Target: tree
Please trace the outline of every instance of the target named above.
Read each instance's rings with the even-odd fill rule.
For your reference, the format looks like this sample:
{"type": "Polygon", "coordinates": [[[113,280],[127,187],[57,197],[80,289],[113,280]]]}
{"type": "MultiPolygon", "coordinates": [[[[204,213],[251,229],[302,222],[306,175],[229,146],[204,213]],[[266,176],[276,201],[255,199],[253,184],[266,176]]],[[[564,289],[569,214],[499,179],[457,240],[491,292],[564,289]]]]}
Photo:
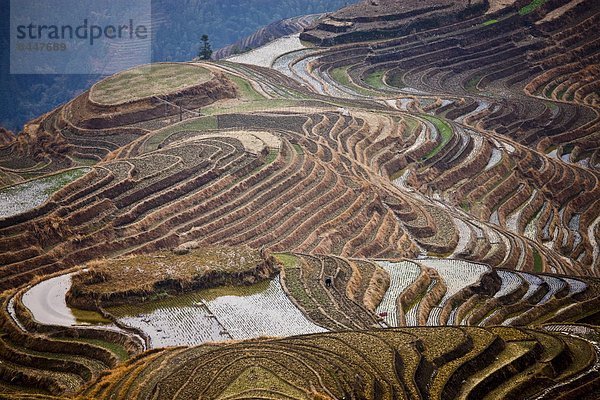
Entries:
{"type": "Polygon", "coordinates": [[[202,43],[198,54],[199,58],[204,60],[208,60],[211,58],[212,52],[211,46],[210,44],[208,35],[204,34],[200,37],[201,43],[202,43]]]}

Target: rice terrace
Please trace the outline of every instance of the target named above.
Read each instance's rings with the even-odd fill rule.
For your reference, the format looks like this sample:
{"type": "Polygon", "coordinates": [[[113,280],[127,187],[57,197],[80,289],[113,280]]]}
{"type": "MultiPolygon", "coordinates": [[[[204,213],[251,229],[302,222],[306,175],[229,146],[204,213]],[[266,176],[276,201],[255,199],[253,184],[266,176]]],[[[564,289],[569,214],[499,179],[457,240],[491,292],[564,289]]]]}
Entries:
{"type": "Polygon", "coordinates": [[[297,25],[297,31],[240,54],[228,52],[228,58],[142,65],[106,78],[63,105],[28,122],[19,134],[0,129],[0,399],[294,399],[298,400],[421,399],[600,399],[600,3],[596,0],[362,0],[297,25]]]}

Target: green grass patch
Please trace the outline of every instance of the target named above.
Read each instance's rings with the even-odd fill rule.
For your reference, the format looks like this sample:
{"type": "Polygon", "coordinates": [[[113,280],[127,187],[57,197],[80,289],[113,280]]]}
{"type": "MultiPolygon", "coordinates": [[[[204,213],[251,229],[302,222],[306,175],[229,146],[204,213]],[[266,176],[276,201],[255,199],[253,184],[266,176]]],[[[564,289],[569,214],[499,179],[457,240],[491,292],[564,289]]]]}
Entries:
{"type": "Polygon", "coordinates": [[[479,75],[475,75],[469,79],[465,85],[465,89],[468,91],[475,92],[477,91],[477,85],[481,79],[481,76],[479,75]]]}
{"type": "Polygon", "coordinates": [[[403,80],[404,71],[397,71],[393,74],[388,75],[388,84],[391,86],[401,89],[406,87],[406,85],[403,80]]]}
{"type": "Polygon", "coordinates": [[[272,163],[277,157],[278,153],[279,153],[277,149],[270,149],[269,153],[266,158],[265,163],[268,164],[272,163]]]}
{"type": "Polygon", "coordinates": [[[281,262],[286,268],[293,268],[297,267],[298,258],[295,255],[287,253],[275,253],[274,256],[275,257],[277,261],[281,262]]]}
{"type": "Polygon", "coordinates": [[[546,0],[532,0],[529,4],[519,9],[518,13],[521,15],[526,15],[532,12],[538,8],[545,3],[546,0]]]}
{"type": "Polygon", "coordinates": [[[562,154],[570,154],[573,150],[575,146],[575,144],[574,143],[570,143],[563,146],[562,154]]]}
{"type": "Polygon", "coordinates": [[[545,154],[548,154],[552,152],[557,149],[557,145],[554,144],[550,146],[544,150],[545,154]]]}
{"type": "Polygon", "coordinates": [[[545,101],[544,103],[550,110],[555,111],[559,108],[558,107],[554,102],[549,101],[545,101]]]}
{"type": "Polygon", "coordinates": [[[552,97],[552,93],[557,86],[557,84],[550,84],[545,88],[544,93],[543,93],[545,97],[551,98],[552,97]]]}
{"type": "Polygon", "coordinates": [[[90,99],[96,103],[110,105],[133,101],[153,96],[159,96],[171,93],[206,82],[212,78],[212,72],[200,66],[182,63],[167,63],[142,66],[118,73],[94,85],[90,92],[90,99]]]}
{"type": "Polygon", "coordinates": [[[304,153],[304,151],[302,147],[298,144],[293,144],[293,146],[295,150],[298,153],[296,154],[303,155],[304,153]]]}
{"type": "Polygon", "coordinates": [[[113,321],[103,317],[100,313],[93,311],[85,310],[74,308],[70,308],[71,312],[76,319],[77,323],[83,323],[95,325],[105,324],[109,324],[113,321]]]}
{"type": "Polygon", "coordinates": [[[390,175],[390,180],[393,181],[399,178],[405,173],[406,169],[407,168],[404,168],[397,171],[390,175]]]}
{"type": "Polygon", "coordinates": [[[330,71],[330,75],[332,79],[344,86],[360,94],[368,96],[379,96],[380,94],[369,90],[357,85],[352,82],[348,73],[349,66],[342,66],[334,69],[330,71]]]}
{"type": "Polygon", "coordinates": [[[365,78],[365,82],[372,87],[373,87],[377,89],[385,89],[387,85],[383,82],[383,77],[386,71],[384,70],[379,70],[370,74],[365,78]]]}
{"type": "Polygon", "coordinates": [[[189,130],[196,130],[200,131],[213,129],[217,129],[218,125],[217,117],[211,116],[205,116],[207,117],[202,117],[198,119],[191,120],[185,124],[181,125],[184,129],[189,130]]]}
{"type": "Polygon", "coordinates": [[[482,23],[483,26],[486,26],[494,24],[498,22],[498,20],[496,19],[491,19],[489,20],[488,20],[482,23]]]}
{"type": "Polygon", "coordinates": [[[156,132],[145,142],[145,151],[152,151],[157,149],[160,144],[168,137],[173,134],[182,131],[202,131],[214,129],[218,128],[218,122],[216,116],[207,116],[189,120],[187,120],[182,123],[167,127],[156,132]]]}
{"type": "Polygon", "coordinates": [[[86,168],[80,168],[67,171],[59,174],[53,175],[49,177],[43,178],[39,181],[49,182],[50,186],[44,190],[45,194],[49,195],[53,193],[64,186],[77,179],[81,177],[90,170],[86,168]]]}
{"type": "Polygon", "coordinates": [[[534,266],[534,271],[539,273],[542,272],[543,272],[543,263],[542,258],[537,249],[533,248],[534,266]]]}
{"type": "Polygon", "coordinates": [[[422,161],[424,161],[434,156],[448,143],[452,136],[452,129],[450,125],[446,122],[436,117],[425,115],[424,114],[423,118],[434,124],[438,132],[441,136],[442,140],[430,153],[426,155],[422,161]]]}
{"type": "Polygon", "coordinates": [[[61,340],[73,342],[81,342],[90,344],[107,349],[116,355],[121,361],[125,361],[129,359],[129,355],[123,346],[118,344],[98,339],[84,338],[60,338],[61,340]]]}
{"type": "Polygon", "coordinates": [[[345,86],[350,86],[354,84],[350,81],[350,80],[349,76],[347,72],[349,66],[344,66],[342,67],[338,67],[330,71],[330,76],[337,82],[345,86]]]}
{"type": "Polygon", "coordinates": [[[413,307],[417,307],[420,305],[419,304],[428,292],[429,287],[427,288],[426,288],[421,292],[418,295],[412,302],[406,305],[403,309],[404,314],[407,314],[413,307]]]}
{"type": "Polygon", "coordinates": [[[250,82],[242,78],[235,75],[229,74],[226,73],[227,78],[234,82],[234,84],[238,87],[239,91],[240,97],[243,100],[253,101],[258,100],[263,100],[266,98],[263,96],[253,88],[250,82]]]}
{"type": "Polygon", "coordinates": [[[406,124],[407,128],[403,134],[403,138],[407,138],[411,135],[417,130],[420,129],[420,125],[418,120],[407,116],[403,116],[403,119],[406,124]]]}
{"type": "Polygon", "coordinates": [[[557,99],[562,99],[567,90],[566,86],[565,88],[560,90],[557,95],[557,99]]]}
{"type": "Polygon", "coordinates": [[[301,45],[307,48],[315,48],[318,46],[313,43],[308,41],[302,40],[301,41],[301,45]]]}
{"type": "Polygon", "coordinates": [[[91,169],[87,168],[76,168],[78,169],[73,169],[63,172],[29,181],[0,189],[0,194],[13,195],[18,194],[27,188],[33,185],[39,185],[42,193],[48,196],[52,194],[64,186],[86,174],[91,169]]]}
{"type": "Polygon", "coordinates": [[[468,212],[470,211],[470,206],[468,202],[464,201],[463,200],[460,204],[461,209],[463,209],[463,211],[468,212]]]}

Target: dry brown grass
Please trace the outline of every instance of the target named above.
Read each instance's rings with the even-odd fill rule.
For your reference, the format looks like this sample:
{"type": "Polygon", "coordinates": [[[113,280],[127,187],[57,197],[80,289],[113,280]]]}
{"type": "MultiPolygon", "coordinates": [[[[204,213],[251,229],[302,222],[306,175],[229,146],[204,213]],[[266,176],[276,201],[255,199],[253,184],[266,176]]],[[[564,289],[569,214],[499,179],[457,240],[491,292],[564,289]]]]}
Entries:
{"type": "Polygon", "coordinates": [[[370,281],[367,289],[364,296],[363,303],[368,310],[374,311],[380,303],[389,287],[390,283],[390,278],[386,271],[380,268],[377,268],[374,273],[370,281]]]}
{"type": "Polygon", "coordinates": [[[109,105],[120,104],[154,96],[160,96],[179,91],[188,87],[201,84],[211,79],[212,75],[208,70],[197,65],[182,63],[162,63],[137,67],[112,76],[95,84],[90,91],[90,100],[98,104],[109,105]]]}
{"type": "Polygon", "coordinates": [[[192,280],[210,271],[218,271],[234,273],[256,267],[262,260],[258,252],[245,247],[208,247],[200,249],[195,249],[186,254],[178,255],[169,251],[165,251],[147,255],[138,255],[119,259],[96,261],[89,264],[90,268],[88,273],[99,274],[104,277],[103,282],[93,283],[94,290],[100,292],[115,292],[137,288],[144,289],[152,286],[155,282],[167,279],[181,280],[185,281],[192,280]]]}
{"type": "Polygon", "coordinates": [[[346,296],[352,300],[356,300],[356,295],[360,287],[362,279],[362,275],[359,269],[353,261],[349,261],[349,266],[351,267],[352,273],[347,285],[346,286],[346,296]]]}
{"type": "Polygon", "coordinates": [[[93,261],[87,264],[87,270],[73,277],[73,284],[67,295],[67,300],[70,304],[89,309],[94,308],[98,302],[105,306],[115,305],[134,298],[147,298],[162,292],[182,292],[222,284],[250,284],[269,277],[273,274],[275,268],[269,256],[262,257],[259,251],[245,247],[208,246],[201,248],[187,248],[183,251],[165,251],[144,255],[136,255],[122,258],[93,261]]]}
{"type": "Polygon", "coordinates": [[[320,392],[314,389],[312,391],[311,389],[310,395],[313,400],[334,400],[334,398],[329,395],[325,393],[320,392]]]}

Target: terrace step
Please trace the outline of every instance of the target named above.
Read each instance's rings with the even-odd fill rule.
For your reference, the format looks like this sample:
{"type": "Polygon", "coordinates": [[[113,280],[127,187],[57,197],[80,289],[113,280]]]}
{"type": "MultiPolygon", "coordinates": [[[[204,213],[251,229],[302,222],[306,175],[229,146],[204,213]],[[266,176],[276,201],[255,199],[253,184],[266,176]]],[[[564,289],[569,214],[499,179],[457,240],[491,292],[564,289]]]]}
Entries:
{"type": "Polygon", "coordinates": [[[493,399],[498,398],[515,399],[532,396],[542,391],[547,387],[552,384],[554,378],[558,376],[570,363],[570,355],[567,347],[561,339],[551,335],[535,331],[528,331],[528,333],[537,338],[543,349],[536,364],[526,369],[510,379],[510,384],[506,382],[488,393],[484,399],[493,399]]]}
{"type": "MultiPolygon", "coordinates": [[[[100,382],[101,391],[94,392],[99,399],[117,395],[116,381],[132,386],[127,392],[132,398],[142,398],[152,393],[170,398],[187,393],[225,399],[248,398],[252,395],[274,398],[308,399],[307,393],[318,393],[339,398],[351,396],[388,399],[398,398],[417,399],[425,398],[438,399],[459,396],[466,398],[492,398],[496,395],[517,394],[514,382],[527,391],[527,398],[546,394],[543,383],[573,386],[567,378],[575,373],[569,357],[569,345],[584,341],[563,334],[510,328],[427,328],[423,327],[313,334],[282,339],[262,339],[216,346],[212,345],[183,349],[167,349],[135,360],[100,382]],[[165,363],[164,368],[154,368],[161,362],[165,363]],[[172,354],[169,362],[164,354],[172,354]]],[[[579,354],[596,357],[594,350],[580,345],[579,354]]]]}
{"type": "Polygon", "coordinates": [[[490,364],[468,377],[463,383],[458,394],[458,398],[463,399],[473,399],[482,398],[488,391],[499,383],[507,379],[512,379],[514,375],[536,362],[538,355],[541,351],[540,344],[531,337],[524,337],[514,331],[494,331],[501,336],[505,343],[503,349],[494,359],[490,364]],[[518,339],[512,339],[515,332],[518,339]]]}

